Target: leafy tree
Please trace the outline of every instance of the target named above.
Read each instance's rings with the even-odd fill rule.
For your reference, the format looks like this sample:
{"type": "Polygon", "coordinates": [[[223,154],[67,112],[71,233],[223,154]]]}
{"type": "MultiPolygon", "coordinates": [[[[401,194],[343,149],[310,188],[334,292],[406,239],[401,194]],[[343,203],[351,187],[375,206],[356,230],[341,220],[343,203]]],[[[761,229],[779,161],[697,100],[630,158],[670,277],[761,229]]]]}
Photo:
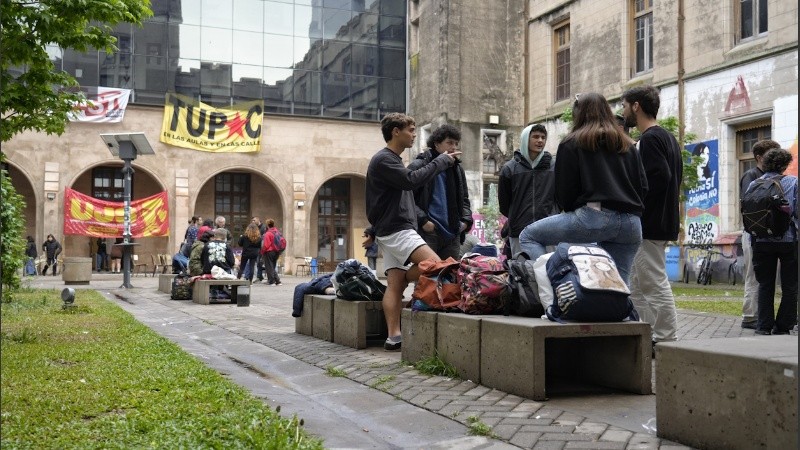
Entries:
{"type": "Polygon", "coordinates": [[[142,20],[152,15],[148,0],[1,0],[0,5],[0,47],[2,51],[0,66],[0,142],[6,142],[16,134],[26,130],[32,130],[59,135],[64,132],[67,116],[74,104],[82,99],[82,94],[75,89],[79,84],[70,74],[56,69],[47,52],[47,45],[84,52],[98,49],[111,53],[116,51],[116,38],[110,34],[112,27],[121,22],[140,24],[142,20]]]}
{"type": "MultiPolygon", "coordinates": [[[[6,142],[20,132],[31,130],[60,135],[64,132],[68,114],[83,97],[76,89],[78,83],[70,74],[56,69],[47,52],[47,47],[51,46],[83,52],[99,49],[111,53],[116,51],[116,38],[110,34],[113,26],[122,22],[138,24],[152,14],[147,0],[1,0],[0,5],[0,46],[2,53],[0,60],[0,142],[6,142]]],[[[24,202],[15,190],[7,173],[1,172],[3,205],[0,209],[0,269],[2,273],[3,301],[9,301],[13,292],[20,284],[18,271],[24,260],[24,243],[22,235],[24,228],[24,202]]]]}
{"type": "Polygon", "coordinates": [[[478,211],[483,217],[486,242],[497,245],[499,244],[499,240],[500,216],[497,193],[497,185],[493,183],[489,186],[489,204],[478,209],[478,211]]]}
{"type": "MultiPolygon", "coordinates": [[[[12,301],[14,291],[20,286],[19,269],[23,266],[24,258],[25,242],[23,236],[25,225],[23,220],[24,215],[25,203],[22,196],[17,193],[12,186],[7,170],[0,170],[0,193],[3,203],[0,213],[0,268],[2,283],[2,302],[12,301]]],[[[4,156],[0,155],[0,161],[4,160],[4,156]]]]}

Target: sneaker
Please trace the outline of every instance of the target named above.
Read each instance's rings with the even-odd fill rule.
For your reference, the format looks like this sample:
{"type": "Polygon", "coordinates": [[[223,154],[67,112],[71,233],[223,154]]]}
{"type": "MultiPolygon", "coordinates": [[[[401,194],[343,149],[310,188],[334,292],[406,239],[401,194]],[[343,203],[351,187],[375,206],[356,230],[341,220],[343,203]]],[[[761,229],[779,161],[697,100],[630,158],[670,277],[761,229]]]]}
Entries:
{"type": "Polygon", "coordinates": [[[790,331],[786,330],[781,330],[776,327],[771,330],[772,335],[788,335],[790,331]]]}
{"type": "Polygon", "coordinates": [[[281,282],[277,282],[276,284],[275,282],[275,286],[281,286],[282,284],[281,282]]]}
{"type": "Polygon", "coordinates": [[[770,335],[772,334],[770,330],[764,330],[756,329],[755,332],[756,335],[770,335]]]}
{"type": "Polygon", "coordinates": [[[741,324],[741,328],[746,329],[756,329],[757,327],[757,320],[755,319],[750,319],[748,320],[743,320],[741,324]]]}
{"type": "Polygon", "coordinates": [[[387,338],[384,344],[384,349],[387,351],[397,351],[401,349],[402,340],[402,336],[391,337],[387,338]]]}

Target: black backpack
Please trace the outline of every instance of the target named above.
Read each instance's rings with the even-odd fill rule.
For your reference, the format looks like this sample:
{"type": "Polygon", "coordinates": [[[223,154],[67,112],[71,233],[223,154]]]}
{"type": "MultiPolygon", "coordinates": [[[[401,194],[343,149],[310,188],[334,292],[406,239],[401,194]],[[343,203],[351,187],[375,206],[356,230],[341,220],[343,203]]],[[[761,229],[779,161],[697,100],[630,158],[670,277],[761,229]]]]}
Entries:
{"type": "Polygon", "coordinates": [[[751,183],[741,200],[741,208],[744,227],[746,231],[756,238],[768,238],[781,237],[788,230],[791,223],[791,208],[786,199],[780,181],[784,176],[779,176],[758,178],[751,183]]]}
{"type": "Polygon", "coordinates": [[[540,317],[545,313],[538,294],[538,286],[533,269],[534,261],[526,260],[508,260],[507,258],[506,263],[509,275],[509,282],[511,295],[505,306],[504,314],[531,317],[540,317]]]}
{"type": "Polygon", "coordinates": [[[639,317],[629,297],[630,291],[618,272],[615,262],[605,250],[595,244],[578,244],[560,243],[554,253],[546,263],[547,274],[553,288],[555,298],[553,304],[547,309],[546,314],[549,319],[555,321],[570,320],[588,322],[611,322],[622,321],[626,319],[638,321],[639,317]]]}
{"type": "Polygon", "coordinates": [[[193,288],[191,282],[191,277],[183,272],[174,276],[171,287],[171,300],[192,300],[193,288]]]}

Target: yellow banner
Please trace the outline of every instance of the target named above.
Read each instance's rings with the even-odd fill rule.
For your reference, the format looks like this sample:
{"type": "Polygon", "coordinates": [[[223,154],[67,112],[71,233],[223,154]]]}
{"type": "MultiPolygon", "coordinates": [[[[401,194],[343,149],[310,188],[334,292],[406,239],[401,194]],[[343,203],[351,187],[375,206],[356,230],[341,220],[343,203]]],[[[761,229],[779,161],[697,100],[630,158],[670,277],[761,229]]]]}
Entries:
{"type": "Polygon", "coordinates": [[[231,106],[229,109],[217,108],[178,94],[167,93],[166,96],[160,141],[170,145],[210,152],[260,152],[260,142],[263,118],[263,101],[254,101],[231,106]]]}

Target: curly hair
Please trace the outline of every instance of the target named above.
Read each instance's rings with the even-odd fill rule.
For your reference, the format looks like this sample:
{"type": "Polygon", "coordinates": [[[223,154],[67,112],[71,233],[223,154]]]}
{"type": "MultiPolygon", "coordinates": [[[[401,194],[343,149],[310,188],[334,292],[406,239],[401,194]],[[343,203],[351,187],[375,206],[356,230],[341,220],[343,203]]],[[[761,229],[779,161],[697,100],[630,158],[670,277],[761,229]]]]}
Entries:
{"type": "Polygon", "coordinates": [[[763,163],[764,171],[767,172],[783,173],[794,158],[789,151],[779,148],[767,151],[763,158],[763,163]]]}
{"type": "Polygon", "coordinates": [[[443,143],[446,139],[451,138],[457,141],[461,141],[461,134],[459,130],[454,125],[446,124],[439,127],[431,134],[426,143],[428,148],[434,149],[436,144],[443,143]]]}
{"type": "Polygon", "coordinates": [[[247,227],[244,234],[246,238],[247,238],[252,242],[256,242],[260,241],[261,237],[258,227],[255,223],[250,223],[247,227]]]}

